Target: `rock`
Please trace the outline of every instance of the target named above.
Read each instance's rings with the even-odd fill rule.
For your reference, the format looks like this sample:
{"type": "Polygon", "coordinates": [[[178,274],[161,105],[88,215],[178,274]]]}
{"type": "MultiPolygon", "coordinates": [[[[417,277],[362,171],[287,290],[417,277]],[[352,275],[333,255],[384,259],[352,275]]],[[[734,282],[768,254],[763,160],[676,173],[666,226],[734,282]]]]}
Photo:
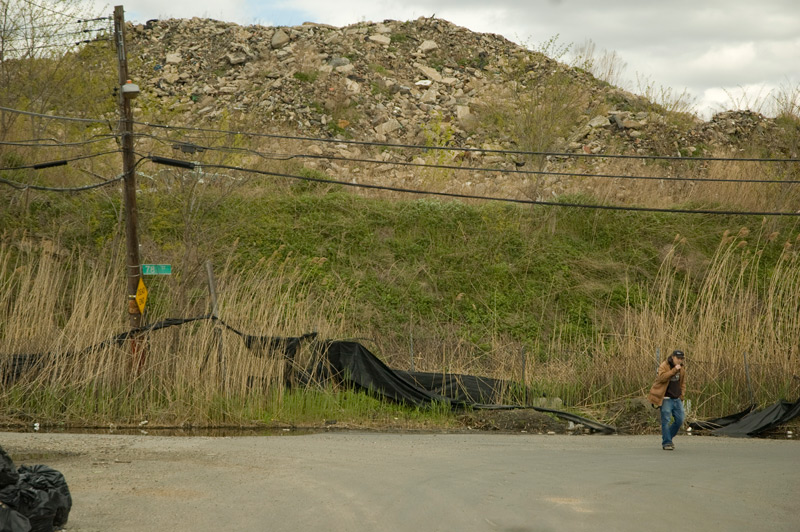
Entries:
{"type": "Polygon", "coordinates": [[[360,85],[355,81],[348,78],[346,78],[345,81],[346,90],[350,93],[355,94],[359,93],[361,89],[360,85]]]}
{"type": "Polygon", "coordinates": [[[380,135],[387,135],[401,128],[402,126],[398,120],[393,118],[386,122],[381,124],[375,128],[376,133],[380,135]]]}
{"type": "Polygon", "coordinates": [[[438,93],[435,88],[431,87],[422,94],[418,100],[422,103],[432,103],[436,102],[438,97],[438,93]]]}
{"type": "Polygon", "coordinates": [[[591,132],[592,128],[588,125],[584,125],[586,126],[581,127],[572,133],[568,138],[568,142],[572,143],[576,143],[588,136],[591,132]]]}
{"type": "Polygon", "coordinates": [[[381,34],[376,34],[368,37],[368,40],[382,45],[387,46],[391,43],[391,39],[385,35],[381,34]]]}
{"type": "Polygon", "coordinates": [[[424,53],[427,52],[438,49],[439,45],[435,41],[429,40],[424,40],[418,48],[419,51],[424,53]]]}
{"type": "Polygon", "coordinates": [[[434,69],[425,65],[420,64],[416,62],[413,66],[417,68],[425,77],[433,81],[440,82],[442,81],[442,77],[440,73],[434,69]]]}
{"type": "Polygon", "coordinates": [[[241,53],[228,53],[225,57],[231,65],[237,65],[245,63],[247,59],[247,54],[241,53]]]}
{"type": "Polygon", "coordinates": [[[328,64],[334,68],[342,67],[343,66],[349,65],[352,63],[351,62],[348,58],[344,57],[335,57],[330,60],[328,64]]]}
{"type": "Polygon", "coordinates": [[[290,43],[290,38],[288,34],[282,29],[278,29],[273,35],[271,41],[271,47],[274,49],[279,49],[285,46],[290,43]]]}
{"type": "Polygon", "coordinates": [[[182,58],[181,54],[178,52],[176,53],[170,53],[166,54],[166,63],[169,64],[178,64],[182,62],[182,58]]]}
{"type": "Polygon", "coordinates": [[[609,119],[605,116],[597,116],[593,118],[593,119],[589,121],[588,126],[591,128],[597,128],[611,125],[609,119]]]}

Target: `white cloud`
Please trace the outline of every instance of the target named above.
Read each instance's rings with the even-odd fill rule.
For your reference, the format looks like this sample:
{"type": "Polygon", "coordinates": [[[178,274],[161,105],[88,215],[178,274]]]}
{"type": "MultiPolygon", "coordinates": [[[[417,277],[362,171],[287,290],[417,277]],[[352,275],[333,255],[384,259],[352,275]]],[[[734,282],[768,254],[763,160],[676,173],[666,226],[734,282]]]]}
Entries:
{"type": "Polygon", "coordinates": [[[748,68],[753,62],[757,60],[756,47],[755,42],[742,42],[744,43],[728,44],[714,46],[699,57],[687,65],[688,68],[693,68],[697,70],[721,72],[738,71],[744,68],[748,68]]]}

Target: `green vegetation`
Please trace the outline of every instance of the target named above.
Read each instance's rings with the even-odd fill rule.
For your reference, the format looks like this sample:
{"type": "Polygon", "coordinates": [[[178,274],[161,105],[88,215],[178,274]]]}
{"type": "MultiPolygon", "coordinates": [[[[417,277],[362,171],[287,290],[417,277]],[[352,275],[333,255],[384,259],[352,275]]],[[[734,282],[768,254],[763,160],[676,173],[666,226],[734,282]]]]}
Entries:
{"type": "Polygon", "coordinates": [[[407,42],[410,38],[408,34],[401,32],[395,32],[390,36],[390,40],[392,44],[398,44],[407,42]]]}
{"type": "MultiPolygon", "coordinates": [[[[209,304],[200,262],[205,257],[213,260],[219,285],[221,317],[239,329],[254,334],[286,336],[317,330],[326,338],[372,338],[372,349],[391,367],[408,368],[409,342],[413,335],[416,369],[477,374],[524,382],[535,394],[562,397],[568,406],[593,408],[622,397],[641,395],[649,385],[657,356],[679,345],[692,355],[693,374],[690,390],[698,415],[723,413],[749,402],[742,355],[746,352],[757,398],[763,402],[798,392],[791,370],[797,359],[800,270],[796,250],[797,228],[789,221],[584,210],[435,201],[364,199],[339,186],[316,182],[271,193],[254,181],[247,189],[223,191],[219,183],[202,186],[187,196],[165,196],[155,190],[141,196],[143,260],[176,264],[172,278],[151,279],[147,320],[205,314],[209,304]],[[199,216],[190,215],[185,204],[194,203],[199,216]],[[523,351],[528,361],[523,375],[520,358],[523,351]]],[[[151,336],[144,370],[131,381],[130,351],[111,347],[75,360],[64,359],[1,393],[2,411],[36,413],[37,419],[73,423],[135,422],[146,417],[153,423],[202,425],[336,419],[373,424],[389,417],[403,419],[410,425],[435,421],[413,410],[381,404],[345,390],[283,394],[282,368],[274,358],[255,356],[235,338],[226,337],[219,356],[214,325],[203,323],[151,336]],[[267,383],[260,391],[247,387],[252,375],[267,383]],[[202,362],[221,356],[226,369],[202,362]]],[[[106,339],[123,328],[119,205],[98,193],[80,196],[36,195],[24,206],[11,201],[0,221],[5,229],[0,257],[2,353],[75,351],[106,339]],[[43,229],[58,223],[57,240],[43,240],[43,229]]],[[[326,180],[323,172],[304,170],[306,176],[326,180]]]]}
{"type": "Polygon", "coordinates": [[[319,74],[317,71],[311,71],[307,72],[301,71],[296,71],[293,75],[294,78],[302,82],[307,83],[313,83],[317,78],[319,74]]]}

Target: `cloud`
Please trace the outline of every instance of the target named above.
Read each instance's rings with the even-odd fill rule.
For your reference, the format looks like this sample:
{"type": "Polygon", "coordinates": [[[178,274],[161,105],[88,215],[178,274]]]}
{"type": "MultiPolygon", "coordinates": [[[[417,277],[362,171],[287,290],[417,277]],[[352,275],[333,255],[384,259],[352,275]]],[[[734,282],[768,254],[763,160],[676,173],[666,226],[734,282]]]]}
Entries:
{"type": "Polygon", "coordinates": [[[168,2],[156,0],[134,0],[125,4],[125,17],[127,21],[144,22],[150,19],[185,18],[199,17],[243,23],[249,23],[250,19],[245,0],[227,0],[223,3],[213,0],[172,0],[168,2]]]}

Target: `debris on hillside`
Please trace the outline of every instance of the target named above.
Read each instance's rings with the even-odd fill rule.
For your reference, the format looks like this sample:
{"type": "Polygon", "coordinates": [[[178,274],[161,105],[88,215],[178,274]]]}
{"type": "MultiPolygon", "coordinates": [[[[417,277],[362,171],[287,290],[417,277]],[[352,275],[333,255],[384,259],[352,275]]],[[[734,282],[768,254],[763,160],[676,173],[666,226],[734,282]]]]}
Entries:
{"type": "MultiPolygon", "coordinates": [[[[558,73],[565,73],[582,94],[575,124],[548,151],[593,154],[618,153],[696,157],[720,152],[735,153],[758,139],[769,143],[775,130],[775,121],[751,112],[722,112],[707,123],[688,115],[676,118],[651,102],[518,45],[498,35],[477,33],[437,18],[422,18],[412,21],[364,22],[341,28],[309,23],[293,27],[242,26],[206,18],[155,20],[131,27],[129,33],[132,74],[143,89],[144,100],[158,103],[147,107],[151,120],[182,124],[218,124],[235,116],[265,132],[291,131],[303,137],[443,147],[464,145],[485,152],[447,153],[445,163],[458,165],[468,158],[469,166],[513,170],[527,161],[491,150],[526,150],[512,136],[487,126],[485,115],[499,99],[540,83],[558,73]]],[[[323,158],[381,157],[388,164],[372,168],[385,185],[428,185],[415,169],[396,167],[392,163],[426,163],[425,155],[419,151],[402,153],[328,142],[307,146],[305,153],[317,157],[306,164],[340,177],[349,174],[340,164],[323,158]]],[[[559,194],[571,191],[555,179],[546,180],[536,175],[514,175],[459,172],[458,190],[479,194],[500,190],[515,195],[559,194]]],[[[580,163],[551,157],[545,162],[548,169],[571,169],[580,163]]],[[[775,147],[797,152],[796,144],[775,147]]]]}

